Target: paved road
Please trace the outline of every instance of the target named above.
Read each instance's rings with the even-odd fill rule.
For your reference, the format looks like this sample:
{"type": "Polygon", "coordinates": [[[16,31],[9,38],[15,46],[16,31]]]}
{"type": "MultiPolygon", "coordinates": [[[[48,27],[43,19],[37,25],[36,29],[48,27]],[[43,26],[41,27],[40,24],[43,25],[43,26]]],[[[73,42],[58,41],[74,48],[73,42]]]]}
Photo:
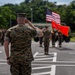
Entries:
{"type": "MultiPolygon", "coordinates": [[[[57,46],[58,46],[56,42],[56,48],[52,48],[50,44],[49,53],[49,55],[44,55],[43,50],[44,52],[43,48],[44,49],[43,47],[39,47],[39,43],[37,42],[32,42],[32,51],[35,59],[32,63],[32,74],[30,75],[75,75],[75,70],[74,72],[75,68],[75,43],[72,42],[68,43],[63,43],[62,48],[58,48],[57,46]]],[[[9,70],[10,66],[6,64],[6,62],[5,58],[6,58],[3,46],[1,46],[0,49],[0,75],[10,75],[10,71],[9,70]]]]}

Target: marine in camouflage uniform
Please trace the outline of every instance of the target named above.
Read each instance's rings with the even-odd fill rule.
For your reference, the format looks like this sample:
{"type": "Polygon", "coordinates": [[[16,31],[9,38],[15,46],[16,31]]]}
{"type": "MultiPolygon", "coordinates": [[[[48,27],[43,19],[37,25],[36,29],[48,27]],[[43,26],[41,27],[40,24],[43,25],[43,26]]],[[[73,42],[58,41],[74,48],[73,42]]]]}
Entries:
{"type": "Polygon", "coordinates": [[[52,47],[55,47],[55,32],[51,33],[52,37],[52,47]]]}
{"type": "MultiPolygon", "coordinates": [[[[5,39],[3,40],[5,40],[4,44],[7,57],[8,62],[7,60],[8,64],[10,64],[10,70],[12,75],[31,75],[31,62],[33,59],[31,47],[31,43],[32,37],[34,37],[37,33],[38,32],[34,29],[32,29],[24,25],[17,25],[7,30],[5,37],[5,39]],[[11,50],[10,48],[11,52],[10,57],[8,53],[9,53],[6,47],[8,42],[6,41],[10,41],[11,43],[11,50]]],[[[30,24],[30,23],[28,20],[29,24],[30,24]]]]}
{"type": "Polygon", "coordinates": [[[44,54],[46,54],[47,55],[49,51],[49,47],[50,39],[50,33],[51,33],[49,29],[48,30],[48,26],[47,25],[43,31],[43,35],[44,43],[44,54]]]}
{"type": "Polygon", "coordinates": [[[62,33],[58,31],[58,40],[59,44],[58,42],[60,48],[61,46],[62,48],[63,37],[62,33]]]}
{"type": "Polygon", "coordinates": [[[55,42],[57,41],[58,37],[58,31],[55,29],[54,28],[51,34],[52,38],[52,47],[55,47],[55,42]]]}
{"type": "Polygon", "coordinates": [[[58,39],[58,44],[60,48],[62,45],[63,38],[62,33],[56,30],[54,30],[52,34],[52,47],[55,47],[55,43],[58,39]]]}

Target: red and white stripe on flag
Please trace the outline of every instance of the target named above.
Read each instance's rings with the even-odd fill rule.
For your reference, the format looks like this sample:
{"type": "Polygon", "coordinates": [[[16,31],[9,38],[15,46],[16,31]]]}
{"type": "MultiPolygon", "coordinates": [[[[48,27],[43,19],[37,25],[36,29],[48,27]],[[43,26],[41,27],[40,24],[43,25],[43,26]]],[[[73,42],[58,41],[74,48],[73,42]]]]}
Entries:
{"type": "Polygon", "coordinates": [[[52,22],[53,21],[57,23],[58,24],[60,24],[60,15],[56,13],[51,11],[52,10],[46,9],[46,21],[52,22]]]}
{"type": "Polygon", "coordinates": [[[53,20],[54,21],[58,24],[60,24],[60,15],[54,12],[52,12],[53,20]]]}
{"type": "Polygon", "coordinates": [[[52,16],[53,15],[50,15],[46,14],[46,21],[52,22],[52,20],[54,20],[52,16]]]}

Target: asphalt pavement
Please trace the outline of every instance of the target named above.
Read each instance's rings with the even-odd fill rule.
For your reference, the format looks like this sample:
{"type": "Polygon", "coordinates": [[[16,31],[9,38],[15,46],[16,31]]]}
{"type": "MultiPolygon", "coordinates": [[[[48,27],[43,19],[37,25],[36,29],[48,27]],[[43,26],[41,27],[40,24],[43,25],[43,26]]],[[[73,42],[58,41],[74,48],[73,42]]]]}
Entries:
{"type": "MultiPolygon", "coordinates": [[[[30,75],[75,75],[75,70],[74,72],[75,68],[75,43],[73,42],[67,43],[63,42],[62,47],[63,48],[59,48],[58,46],[58,42],[56,43],[56,47],[54,48],[51,47],[51,42],[50,44],[49,51],[49,55],[44,55],[44,47],[39,47],[39,42],[36,42],[32,41],[32,52],[34,57],[34,61],[32,63],[32,74],[30,75]]],[[[0,46],[0,75],[11,75],[10,72],[10,67],[11,66],[7,65],[6,61],[6,57],[5,53],[4,48],[3,46],[0,46]]]]}

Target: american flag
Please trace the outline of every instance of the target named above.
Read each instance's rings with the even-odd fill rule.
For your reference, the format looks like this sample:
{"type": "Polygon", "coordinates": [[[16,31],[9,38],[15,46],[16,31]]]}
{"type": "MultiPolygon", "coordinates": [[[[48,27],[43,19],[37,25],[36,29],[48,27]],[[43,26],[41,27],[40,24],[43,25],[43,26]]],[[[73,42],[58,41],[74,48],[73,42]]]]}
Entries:
{"type": "Polygon", "coordinates": [[[57,23],[58,24],[60,24],[60,15],[56,13],[51,11],[52,10],[46,9],[46,21],[48,22],[52,22],[53,21],[57,23]]]}

